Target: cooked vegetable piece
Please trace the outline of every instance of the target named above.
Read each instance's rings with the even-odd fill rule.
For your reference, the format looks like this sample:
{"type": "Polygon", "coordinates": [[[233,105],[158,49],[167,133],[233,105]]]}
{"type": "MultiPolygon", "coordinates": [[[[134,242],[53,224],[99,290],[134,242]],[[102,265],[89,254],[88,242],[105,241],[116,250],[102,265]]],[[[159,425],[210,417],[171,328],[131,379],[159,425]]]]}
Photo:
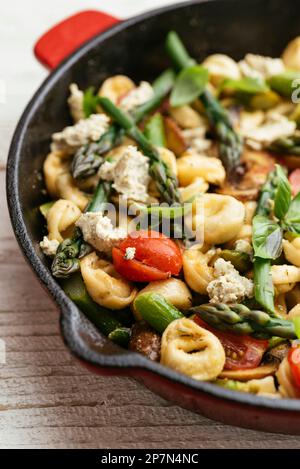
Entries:
{"type": "Polygon", "coordinates": [[[230,370],[223,370],[219,377],[222,379],[229,379],[236,380],[244,382],[255,379],[262,379],[268,376],[274,375],[278,368],[278,364],[273,363],[273,364],[262,365],[256,368],[252,369],[230,370]]]}
{"type": "Polygon", "coordinates": [[[250,258],[250,257],[247,253],[234,250],[225,249],[220,253],[220,257],[221,257],[225,260],[231,262],[232,264],[235,268],[237,270],[241,273],[244,273],[251,269],[252,264],[250,258]]]}
{"type": "Polygon", "coordinates": [[[243,335],[253,335],[262,334],[266,337],[275,336],[291,339],[296,338],[294,324],[290,321],[272,316],[262,311],[249,309],[248,307],[242,304],[229,305],[223,304],[204,304],[202,305],[193,307],[188,311],[192,314],[197,314],[204,321],[210,325],[222,331],[228,331],[243,335]]]}
{"type": "MultiPolygon", "coordinates": [[[[69,276],[80,269],[80,265],[79,258],[82,257],[89,252],[90,248],[84,241],[82,235],[81,230],[77,227],[74,238],[67,238],[61,243],[53,260],[51,267],[52,274],[56,277],[60,278],[64,278],[69,276]]],[[[84,211],[89,212],[95,212],[100,211],[108,200],[108,198],[110,191],[110,184],[104,183],[100,180],[92,199],[84,211]]]]}
{"type": "Polygon", "coordinates": [[[140,322],[135,324],[132,328],[130,341],[129,348],[131,351],[135,351],[144,355],[153,361],[159,361],[160,357],[161,338],[158,333],[153,330],[149,325],[144,322],[140,322]]]}
{"type": "Polygon", "coordinates": [[[53,205],[54,205],[55,201],[51,201],[40,205],[39,209],[44,218],[46,218],[49,211],[53,205]]]}
{"type": "Polygon", "coordinates": [[[179,74],[175,82],[170,98],[170,104],[175,107],[184,105],[189,104],[199,97],[202,93],[208,81],[209,74],[207,69],[200,65],[192,65],[192,66],[184,68],[182,70],[179,74]]]}
{"type": "Polygon", "coordinates": [[[279,154],[282,155],[287,154],[300,156],[300,135],[296,134],[295,135],[288,137],[282,137],[275,140],[270,144],[269,149],[269,150],[279,154]]]}
{"type": "Polygon", "coordinates": [[[182,267],[182,256],[179,247],[170,239],[161,233],[152,231],[145,231],[141,230],[130,234],[127,238],[120,243],[118,247],[113,248],[112,254],[115,268],[121,275],[129,280],[139,282],[147,282],[165,279],[173,275],[178,275],[182,267]],[[128,248],[134,249],[134,259],[126,259],[126,252],[128,248]]]}
{"type": "Polygon", "coordinates": [[[76,273],[70,278],[61,280],[61,285],[67,295],[102,333],[107,336],[116,343],[122,346],[127,346],[130,338],[130,330],[122,325],[122,323],[117,320],[115,314],[109,310],[98,305],[92,300],[87,291],[80,273],[76,273]]]}
{"type": "Polygon", "coordinates": [[[292,346],[288,354],[288,361],[290,365],[293,378],[294,382],[298,389],[300,389],[300,347],[298,343],[296,346],[292,346]]]}
{"type": "MultiPolygon", "coordinates": [[[[300,192],[300,168],[298,168],[291,172],[291,173],[289,176],[289,181],[291,185],[292,194],[295,196],[300,192]]],[[[299,162],[300,164],[300,161],[299,162]]]]}
{"type": "Polygon", "coordinates": [[[181,200],[180,194],[178,190],[178,184],[176,178],[167,165],[162,160],[157,150],[148,140],[134,123],[134,122],[130,116],[119,109],[107,98],[100,98],[102,107],[112,119],[116,121],[126,131],[127,135],[135,140],[144,154],[150,159],[150,173],[156,184],[156,186],[162,197],[166,202],[171,204],[175,202],[180,202],[181,200]]]}
{"type": "Polygon", "coordinates": [[[166,147],[166,140],[163,119],[161,115],[162,114],[156,113],[147,121],[144,132],[145,136],[151,143],[152,144],[158,147],[166,147]]]}
{"type": "Polygon", "coordinates": [[[202,327],[207,329],[218,337],[225,351],[226,359],[224,369],[228,370],[232,370],[256,368],[261,362],[263,355],[267,349],[268,345],[268,340],[261,340],[255,339],[249,336],[241,336],[231,333],[218,331],[218,330],[211,327],[197,316],[195,316],[195,322],[202,327]]]}
{"type": "Polygon", "coordinates": [[[180,311],[165,300],[164,297],[157,293],[144,293],[137,296],[134,302],[134,306],[146,322],[151,325],[154,329],[160,333],[163,333],[167,326],[173,321],[177,319],[183,318],[184,316],[180,311]]]}
{"type": "Polygon", "coordinates": [[[182,131],[176,122],[170,117],[164,117],[165,134],[166,136],[167,147],[176,154],[177,157],[182,155],[182,153],[186,150],[187,146],[182,131]]]}
{"type": "Polygon", "coordinates": [[[271,88],[272,89],[281,95],[287,98],[291,98],[292,93],[295,88],[295,80],[300,80],[300,71],[295,71],[288,70],[283,73],[276,75],[274,75],[268,79],[268,83],[271,88]]]}

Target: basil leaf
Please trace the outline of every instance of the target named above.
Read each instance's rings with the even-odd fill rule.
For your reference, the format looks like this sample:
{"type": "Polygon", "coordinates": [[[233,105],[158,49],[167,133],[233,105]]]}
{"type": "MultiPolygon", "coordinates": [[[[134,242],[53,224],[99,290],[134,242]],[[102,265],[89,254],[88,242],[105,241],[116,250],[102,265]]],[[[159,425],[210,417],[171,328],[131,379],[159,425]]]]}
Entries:
{"type": "Polygon", "coordinates": [[[87,118],[92,114],[97,112],[97,107],[99,104],[99,96],[94,94],[94,87],[89,87],[84,93],[83,104],[83,108],[86,119],[87,118]]]}
{"type": "Polygon", "coordinates": [[[283,169],[280,165],[276,165],[275,173],[276,183],[277,188],[276,189],[274,203],[274,214],[279,220],[283,219],[287,212],[289,208],[291,200],[291,189],[290,184],[283,169]]]}
{"type": "Polygon", "coordinates": [[[256,215],[253,219],[253,229],[252,240],[254,252],[254,256],[263,259],[275,259],[280,256],[282,248],[282,230],[280,226],[275,222],[269,219],[263,215],[256,215]]]}
{"type": "Polygon", "coordinates": [[[274,288],[271,275],[271,265],[270,260],[256,258],[254,261],[254,293],[256,301],[264,308],[270,313],[275,314],[274,299],[274,288]]]}
{"type": "Polygon", "coordinates": [[[191,103],[193,101],[201,95],[208,81],[209,75],[208,70],[200,65],[195,65],[184,69],[180,72],[177,78],[173,89],[171,94],[170,101],[171,106],[179,106],[191,103]]]}
{"type": "Polygon", "coordinates": [[[283,228],[288,231],[295,234],[296,235],[300,235],[300,191],[292,200],[290,204],[289,208],[284,218],[283,223],[283,228]]]}
{"type": "Polygon", "coordinates": [[[225,79],[221,84],[219,90],[222,91],[225,89],[228,89],[239,92],[251,94],[262,93],[269,91],[270,89],[266,82],[262,79],[250,77],[245,77],[240,79],[225,79]]]}

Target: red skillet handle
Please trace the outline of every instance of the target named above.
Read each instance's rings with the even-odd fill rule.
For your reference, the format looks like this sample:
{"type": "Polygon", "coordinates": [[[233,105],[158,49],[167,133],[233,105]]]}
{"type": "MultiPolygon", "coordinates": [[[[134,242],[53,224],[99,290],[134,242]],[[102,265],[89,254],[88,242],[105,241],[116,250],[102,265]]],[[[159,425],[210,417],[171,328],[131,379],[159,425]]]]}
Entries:
{"type": "Polygon", "coordinates": [[[37,42],[34,47],[34,52],[37,59],[49,69],[53,69],[69,55],[85,42],[94,36],[104,31],[121,20],[96,10],[87,10],[78,13],[64,20],[53,27],[44,34],[37,42]]]}

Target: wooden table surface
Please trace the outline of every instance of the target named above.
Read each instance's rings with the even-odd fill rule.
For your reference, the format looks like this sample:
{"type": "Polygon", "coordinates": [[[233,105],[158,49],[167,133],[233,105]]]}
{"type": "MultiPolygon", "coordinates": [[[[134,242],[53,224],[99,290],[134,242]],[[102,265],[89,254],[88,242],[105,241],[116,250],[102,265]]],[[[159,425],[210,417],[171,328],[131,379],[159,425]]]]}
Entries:
{"type": "MultiPolygon", "coordinates": [[[[48,11],[43,2],[36,0],[11,0],[2,4],[0,14],[0,53],[2,65],[0,69],[0,251],[0,338],[6,342],[6,364],[0,365],[0,448],[212,448],[300,448],[300,437],[267,434],[223,425],[187,411],[163,400],[131,379],[114,377],[96,377],[79,366],[63,344],[59,332],[57,310],[41,287],[20,253],[10,226],[5,197],[5,162],[10,139],[15,125],[22,109],[46,73],[33,59],[31,50],[34,39],[53,23],[74,11],[86,8],[85,0],[74,0],[70,2],[52,1],[48,11]],[[33,10],[36,19],[30,18],[33,10]]],[[[88,7],[100,7],[124,17],[163,2],[150,0],[129,1],[90,1],[88,7]]]]}

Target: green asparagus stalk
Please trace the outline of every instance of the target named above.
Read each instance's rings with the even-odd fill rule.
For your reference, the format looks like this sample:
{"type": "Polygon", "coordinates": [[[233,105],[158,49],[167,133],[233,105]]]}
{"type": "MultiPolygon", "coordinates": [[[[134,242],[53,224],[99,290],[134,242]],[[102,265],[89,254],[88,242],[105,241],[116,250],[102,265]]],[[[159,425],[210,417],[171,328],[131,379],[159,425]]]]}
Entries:
{"type": "Polygon", "coordinates": [[[295,339],[296,337],[294,325],[291,321],[271,316],[263,311],[253,310],[242,304],[229,305],[225,304],[204,304],[199,306],[193,307],[189,310],[189,313],[198,315],[203,320],[210,325],[222,331],[228,331],[243,335],[262,335],[266,337],[270,337],[275,336],[287,339],[295,339]]]}
{"type": "Polygon", "coordinates": [[[272,201],[274,200],[276,189],[276,174],[275,170],[270,173],[260,191],[260,195],[258,201],[255,213],[257,215],[262,215],[269,216],[272,211],[272,201]]]}
{"type": "MultiPolygon", "coordinates": [[[[119,126],[111,125],[105,134],[103,134],[99,141],[88,144],[78,149],[73,159],[71,169],[72,174],[75,179],[84,179],[97,173],[98,170],[104,160],[103,155],[116,146],[121,140],[123,135],[123,131],[119,126]]],[[[173,70],[169,69],[165,71],[154,81],[153,86],[154,93],[153,97],[143,104],[139,106],[133,111],[132,116],[135,123],[138,123],[148,114],[159,107],[162,101],[170,91],[175,81],[175,74],[173,70]]],[[[99,95],[97,98],[97,103],[99,103],[99,95]]]]}
{"type": "Polygon", "coordinates": [[[182,201],[178,189],[178,183],[176,178],[164,161],[161,158],[157,150],[149,141],[135,124],[132,118],[112,103],[108,98],[102,97],[100,101],[101,106],[110,117],[125,130],[126,134],[131,138],[136,141],[141,150],[150,159],[150,174],[155,182],[158,190],[162,197],[168,204],[179,203],[182,201]]]}
{"type": "MultiPolygon", "coordinates": [[[[220,157],[227,171],[229,179],[237,176],[241,172],[240,159],[243,149],[243,142],[241,138],[235,131],[231,123],[228,115],[226,111],[215,97],[206,89],[199,98],[203,104],[206,114],[219,142],[219,149],[220,157]]],[[[168,34],[166,41],[166,48],[167,52],[175,66],[179,70],[196,64],[196,61],[190,57],[177,33],[173,31],[168,34]]]]}
{"type": "MultiPolygon", "coordinates": [[[[51,266],[51,270],[53,275],[58,278],[66,278],[79,270],[80,270],[80,263],[79,259],[88,253],[91,247],[85,243],[80,229],[76,228],[73,238],[67,238],[60,244],[51,266]]],[[[110,189],[110,185],[101,181],[100,180],[92,199],[86,208],[84,212],[94,212],[101,211],[109,196],[110,189]]]]}
{"type": "Polygon", "coordinates": [[[268,79],[268,83],[272,90],[276,91],[279,94],[287,98],[291,98],[291,96],[296,87],[298,83],[295,81],[300,79],[300,72],[298,71],[288,70],[280,74],[272,76],[268,79]]]}
{"type": "Polygon", "coordinates": [[[103,155],[116,146],[121,139],[122,133],[118,126],[112,125],[101,137],[98,142],[94,142],[81,147],[76,152],[72,161],[71,170],[72,175],[74,178],[80,180],[95,175],[104,160],[103,155]]]}
{"type": "Polygon", "coordinates": [[[122,323],[116,318],[113,312],[95,303],[89,295],[84,284],[81,274],[78,272],[70,278],[61,280],[61,285],[64,291],[69,297],[88,318],[102,333],[110,338],[114,342],[122,346],[127,346],[130,338],[130,329],[126,327],[123,327],[122,323]]]}
{"type": "Polygon", "coordinates": [[[269,150],[275,152],[275,153],[286,154],[290,154],[300,156],[300,135],[295,134],[295,135],[289,137],[285,137],[279,138],[272,142],[270,146],[269,145],[269,150]]]}

